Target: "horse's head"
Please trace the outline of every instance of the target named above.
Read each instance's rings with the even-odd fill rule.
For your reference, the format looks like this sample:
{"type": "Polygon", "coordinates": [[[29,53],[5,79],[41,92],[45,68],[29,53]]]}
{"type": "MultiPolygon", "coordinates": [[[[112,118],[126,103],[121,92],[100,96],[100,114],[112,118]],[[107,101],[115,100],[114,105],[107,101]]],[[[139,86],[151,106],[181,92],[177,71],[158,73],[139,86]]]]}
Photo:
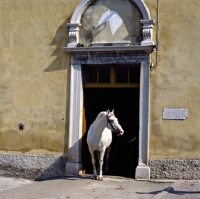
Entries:
{"type": "Polygon", "coordinates": [[[121,126],[118,122],[118,121],[114,114],[114,109],[111,113],[108,109],[107,113],[106,118],[107,116],[107,128],[108,128],[113,131],[118,135],[116,136],[122,136],[124,133],[124,131],[121,126]]]}

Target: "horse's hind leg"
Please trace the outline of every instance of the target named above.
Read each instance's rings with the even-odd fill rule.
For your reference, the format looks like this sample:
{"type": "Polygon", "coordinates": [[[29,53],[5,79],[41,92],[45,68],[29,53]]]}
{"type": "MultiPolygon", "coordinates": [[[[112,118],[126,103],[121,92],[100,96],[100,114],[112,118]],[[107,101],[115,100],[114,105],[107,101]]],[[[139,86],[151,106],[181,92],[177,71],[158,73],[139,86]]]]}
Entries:
{"type": "Polygon", "coordinates": [[[91,155],[91,159],[93,167],[93,179],[97,179],[96,172],[95,158],[94,151],[93,150],[89,148],[90,153],[91,155]]]}
{"type": "MultiPolygon", "coordinates": [[[[98,151],[96,151],[97,157],[98,163],[100,159],[100,152],[98,151]]],[[[97,176],[99,174],[100,170],[99,165],[97,167],[97,176]]]]}
{"type": "Polygon", "coordinates": [[[111,144],[106,150],[106,155],[105,153],[106,157],[106,161],[105,174],[109,173],[108,172],[108,165],[109,157],[111,148],[111,144]]]}

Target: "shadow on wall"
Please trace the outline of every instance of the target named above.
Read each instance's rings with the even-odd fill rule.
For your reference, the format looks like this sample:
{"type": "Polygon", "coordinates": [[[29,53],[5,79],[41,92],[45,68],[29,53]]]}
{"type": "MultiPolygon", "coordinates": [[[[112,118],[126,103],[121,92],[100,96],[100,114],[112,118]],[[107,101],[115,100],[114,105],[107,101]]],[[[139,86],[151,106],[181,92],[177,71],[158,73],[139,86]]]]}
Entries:
{"type": "Polygon", "coordinates": [[[46,72],[52,72],[60,70],[68,69],[69,64],[69,57],[64,48],[65,47],[67,46],[67,43],[69,43],[68,29],[67,24],[68,23],[70,22],[71,16],[67,19],[61,24],[56,32],[56,33],[53,40],[49,45],[50,46],[57,46],[55,50],[52,52],[51,56],[55,56],[57,58],[43,71],[46,72]]]}
{"type": "MultiPolygon", "coordinates": [[[[70,79],[70,72],[69,68],[70,64],[70,58],[69,54],[65,51],[64,47],[66,47],[69,42],[68,28],[67,23],[69,23],[71,18],[71,16],[69,16],[59,27],[57,30],[53,40],[49,45],[50,46],[57,46],[55,50],[52,52],[51,56],[55,56],[57,58],[43,71],[46,72],[53,72],[61,70],[65,70],[68,69],[67,72],[67,85],[69,85],[70,79]]],[[[65,142],[64,154],[67,154],[68,150],[67,144],[68,142],[68,120],[66,119],[65,130],[65,138],[64,142],[65,142]]],[[[70,93],[69,88],[66,93],[67,93],[66,100],[66,111],[68,106],[69,108],[69,97],[70,93]]],[[[67,111],[66,113],[66,117],[67,119],[69,117],[69,113],[67,111]]]]}
{"type": "Polygon", "coordinates": [[[66,165],[68,158],[68,157],[64,155],[62,156],[61,156],[55,160],[55,162],[51,164],[48,168],[42,171],[35,180],[38,181],[46,180],[51,179],[59,178],[63,177],[63,175],[67,172],[65,171],[66,165]]]}
{"type": "Polygon", "coordinates": [[[43,180],[52,179],[54,178],[63,177],[63,174],[65,174],[65,169],[66,163],[68,159],[66,155],[62,155],[62,156],[46,154],[46,155],[21,154],[12,154],[6,153],[0,155],[0,176],[20,178],[24,178],[38,180],[36,181],[43,180]]]}
{"type": "MultiPolygon", "coordinates": [[[[52,52],[51,56],[53,56],[57,58],[43,71],[46,72],[54,72],[56,71],[69,69],[70,61],[69,53],[68,55],[63,47],[66,47],[69,42],[68,28],[67,23],[69,23],[71,18],[71,16],[69,16],[59,27],[57,30],[53,40],[49,45],[50,46],[56,46],[56,49],[52,52]]],[[[68,158],[66,155],[62,155],[64,156],[61,156],[53,163],[46,169],[43,171],[41,173],[36,179],[36,181],[46,180],[49,179],[61,177],[66,173],[66,165],[68,158]]],[[[66,120],[65,129],[65,137],[64,142],[65,142],[64,146],[65,146],[64,150],[64,154],[68,154],[68,145],[67,147],[68,139],[68,120],[66,120]]],[[[69,90],[65,93],[67,93],[66,102],[66,111],[68,106],[69,108],[69,95],[70,91],[69,90]]],[[[67,70],[67,83],[69,86],[70,74],[70,70],[67,70]]],[[[69,114],[67,111],[66,113],[66,117],[67,119],[69,114]]]]}

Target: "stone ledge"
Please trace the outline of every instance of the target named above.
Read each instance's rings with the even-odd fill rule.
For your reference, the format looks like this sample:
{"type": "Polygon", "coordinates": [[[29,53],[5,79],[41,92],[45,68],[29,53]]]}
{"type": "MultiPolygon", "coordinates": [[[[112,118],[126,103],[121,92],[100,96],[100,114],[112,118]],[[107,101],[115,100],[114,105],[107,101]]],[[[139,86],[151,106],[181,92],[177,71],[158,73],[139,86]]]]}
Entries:
{"type": "Polygon", "coordinates": [[[150,178],[153,179],[166,179],[185,180],[200,180],[200,159],[150,159],[148,163],[148,165],[150,168],[150,178]]]}
{"type": "Polygon", "coordinates": [[[66,52],[76,53],[89,52],[119,52],[131,52],[150,53],[154,51],[156,47],[155,45],[142,46],[140,45],[131,45],[129,46],[109,46],[91,47],[65,47],[63,48],[67,51],[66,52]]]}

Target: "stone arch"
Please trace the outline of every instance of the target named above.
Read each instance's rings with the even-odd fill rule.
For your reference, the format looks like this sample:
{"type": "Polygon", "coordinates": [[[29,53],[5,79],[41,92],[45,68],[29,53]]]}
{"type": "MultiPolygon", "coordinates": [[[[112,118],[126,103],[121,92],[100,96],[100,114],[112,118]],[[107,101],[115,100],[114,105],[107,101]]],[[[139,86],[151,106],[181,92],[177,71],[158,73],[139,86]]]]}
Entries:
{"type": "Polygon", "coordinates": [[[143,17],[143,20],[151,20],[150,12],[149,11],[146,5],[143,0],[138,0],[140,1],[136,0],[131,0],[139,9],[143,17]]]}
{"type": "MultiPolygon", "coordinates": [[[[70,41],[68,45],[68,47],[76,47],[77,43],[79,43],[79,28],[81,25],[81,18],[83,14],[88,7],[90,5],[96,1],[97,0],[82,0],[78,5],[75,10],[72,16],[70,23],[68,23],[69,29],[69,35],[70,41]]],[[[141,43],[141,45],[145,45],[144,46],[148,45],[152,45],[154,44],[152,40],[152,31],[154,22],[155,21],[151,19],[150,13],[146,5],[143,0],[131,0],[131,2],[135,4],[137,6],[141,13],[144,19],[140,20],[143,25],[143,39],[141,43]]]]}

